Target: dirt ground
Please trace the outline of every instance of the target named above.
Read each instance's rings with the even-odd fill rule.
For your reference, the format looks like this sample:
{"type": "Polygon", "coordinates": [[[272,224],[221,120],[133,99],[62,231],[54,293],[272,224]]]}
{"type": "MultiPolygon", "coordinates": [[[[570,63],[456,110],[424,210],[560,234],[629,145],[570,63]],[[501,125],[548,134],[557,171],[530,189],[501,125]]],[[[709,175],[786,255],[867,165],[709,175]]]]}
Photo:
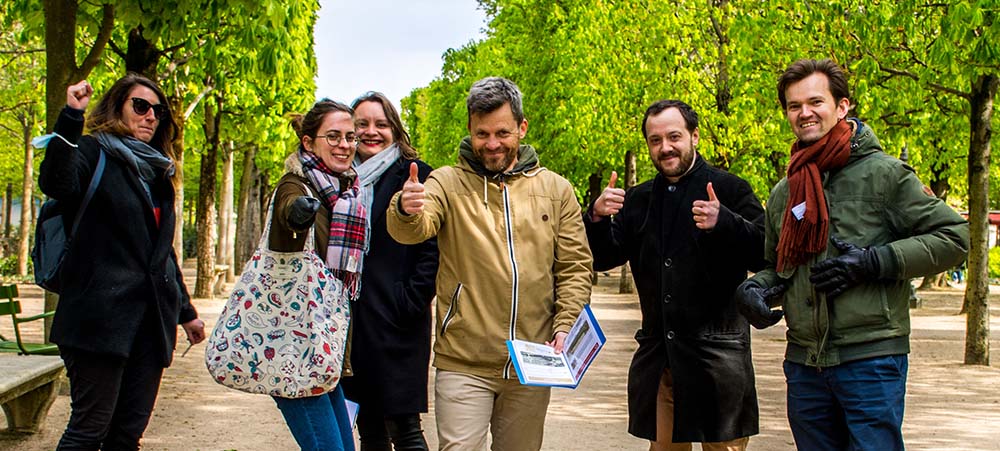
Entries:
{"type": "MultiPolygon", "coordinates": [[[[965,318],[957,314],[964,294],[960,288],[918,293],[925,300],[921,308],[912,310],[912,344],[903,435],[910,450],[1000,450],[1000,358],[994,356],[991,366],[963,366],[965,318]]],[[[195,346],[185,358],[179,358],[186,344],[179,347],[174,365],[166,371],[154,415],[143,440],[145,450],[296,450],[296,446],[271,398],[232,391],[211,381],[203,363],[204,345],[195,346]]],[[[627,434],[626,373],[635,344],[632,336],[640,321],[636,296],[617,294],[618,276],[601,276],[591,304],[609,340],[577,390],[555,389],[547,416],[544,450],[646,450],[648,443],[627,434]]],[[[794,448],[785,413],[785,386],[781,367],[785,329],[783,323],[764,331],[754,331],[753,348],[760,407],[761,433],[750,440],[750,450],[789,450],[794,448]]],[[[42,432],[28,436],[0,435],[0,450],[29,451],[53,449],[69,416],[69,397],[64,394],[55,401],[42,432]]],[[[195,304],[209,327],[213,327],[224,299],[196,299],[195,304]]],[[[1000,350],[1000,292],[991,296],[992,349],[1000,350]]],[[[22,285],[21,292],[27,313],[41,311],[41,292],[34,286],[22,285]]],[[[423,417],[427,437],[433,449],[437,445],[433,409],[423,417]]],[[[0,319],[0,333],[7,335],[11,328],[8,320],[0,319]]],[[[37,338],[38,330],[31,328],[31,335],[37,338]]]]}

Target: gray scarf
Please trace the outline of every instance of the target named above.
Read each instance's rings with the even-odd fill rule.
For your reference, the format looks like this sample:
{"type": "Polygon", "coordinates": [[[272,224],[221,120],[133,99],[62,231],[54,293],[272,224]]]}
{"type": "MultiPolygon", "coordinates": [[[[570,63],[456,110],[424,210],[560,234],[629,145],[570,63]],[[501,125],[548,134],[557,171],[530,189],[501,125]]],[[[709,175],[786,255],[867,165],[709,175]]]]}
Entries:
{"type": "MultiPolygon", "coordinates": [[[[371,217],[372,205],[375,192],[375,186],[383,175],[401,155],[398,144],[394,143],[391,146],[374,155],[363,163],[356,152],[353,166],[358,176],[359,184],[362,188],[361,192],[361,196],[367,211],[369,220],[367,223],[366,237],[370,237],[371,217]]],[[[368,240],[366,240],[365,252],[368,252],[368,240]]]]}
{"type": "Polygon", "coordinates": [[[149,185],[156,179],[158,171],[169,177],[173,175],[175,169],[173,161],[162,153],[148,144],[129,136],[120,136],[104,132],[98,132],[93,135],[102,147],[113,156],[127,163],[132,170],[138,175],[148,198],[152,201],[149,185]]]}

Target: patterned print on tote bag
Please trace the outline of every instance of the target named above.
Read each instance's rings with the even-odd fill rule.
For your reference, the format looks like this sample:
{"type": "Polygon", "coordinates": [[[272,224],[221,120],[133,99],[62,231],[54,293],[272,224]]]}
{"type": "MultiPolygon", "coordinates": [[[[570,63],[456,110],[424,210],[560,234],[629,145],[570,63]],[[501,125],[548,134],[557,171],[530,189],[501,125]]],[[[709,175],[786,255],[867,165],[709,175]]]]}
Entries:
{"type": "Polygon", "coordinates": [[[315,252],[313,232],[309,232],[302,252],[274,252],[267,248],[273,205],[272,198],[261,239],[254,254],[247,263],[228,300],[210,337],[206,352],[206,364],[211,375],[220,384],[242,391],[288,398],[294,398],[319,395],[335,388],[340,378],[350,317],[349,304],[342,282],[334,276],[315,252]]]}

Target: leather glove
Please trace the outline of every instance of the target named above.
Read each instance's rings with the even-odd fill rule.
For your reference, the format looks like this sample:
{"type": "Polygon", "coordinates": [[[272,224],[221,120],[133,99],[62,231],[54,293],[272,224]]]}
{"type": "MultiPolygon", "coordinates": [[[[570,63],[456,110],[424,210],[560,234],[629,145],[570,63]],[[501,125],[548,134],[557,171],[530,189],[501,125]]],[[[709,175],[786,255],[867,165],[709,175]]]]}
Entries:
{"type": "Polygon", "coordinates": [[[757,329],[764,329],[777,323],[783,316],[783,310],[772,310],[767,301],[782,295],[788,288],[788,284],[782,284],[766,289],[760,286],[756,281],[747,280],[738,286],[734,294],[735,300],[741,314],[757,329]]]}
{"type": "Polygon", "coordinates": [[[289,208],[288,218],[288,222],[291,227],[296,230],[302,230],[308,228],[313,224],[317,212],[320,206],[320,201],[315,198],[307,196],[298,196],[292,203],[289,208]]]}
{"type": "Polygon", "coordinates": [[[835,236],[830,236],[834,246],[842,252],[840,256],[829,258],[817,263],[810,268],[811,272],[810,280],[818,291],[825,292],[828,299],[833,299],[847,290],[858,285],[879,279],[880,269],[880,264],[876,250],[872,247],[860,248],[850,243],[841,240],[835,236]]]}

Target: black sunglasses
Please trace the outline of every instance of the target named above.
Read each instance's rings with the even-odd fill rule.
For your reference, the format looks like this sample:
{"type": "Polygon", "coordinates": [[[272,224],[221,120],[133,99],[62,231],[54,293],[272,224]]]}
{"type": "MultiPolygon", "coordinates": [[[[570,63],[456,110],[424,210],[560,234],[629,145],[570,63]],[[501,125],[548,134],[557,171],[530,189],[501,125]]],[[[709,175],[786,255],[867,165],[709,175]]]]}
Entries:
{"type": "Polygon", "coordinates": [[[138,115],[143,116],[152,108],[154,116],[157,120],[161,120],[169,115],[169,111],[166,105],[162,104],[152,104],[146,100],[138,97],[133,97],[131,99],[133,112],[138,115]]]}

